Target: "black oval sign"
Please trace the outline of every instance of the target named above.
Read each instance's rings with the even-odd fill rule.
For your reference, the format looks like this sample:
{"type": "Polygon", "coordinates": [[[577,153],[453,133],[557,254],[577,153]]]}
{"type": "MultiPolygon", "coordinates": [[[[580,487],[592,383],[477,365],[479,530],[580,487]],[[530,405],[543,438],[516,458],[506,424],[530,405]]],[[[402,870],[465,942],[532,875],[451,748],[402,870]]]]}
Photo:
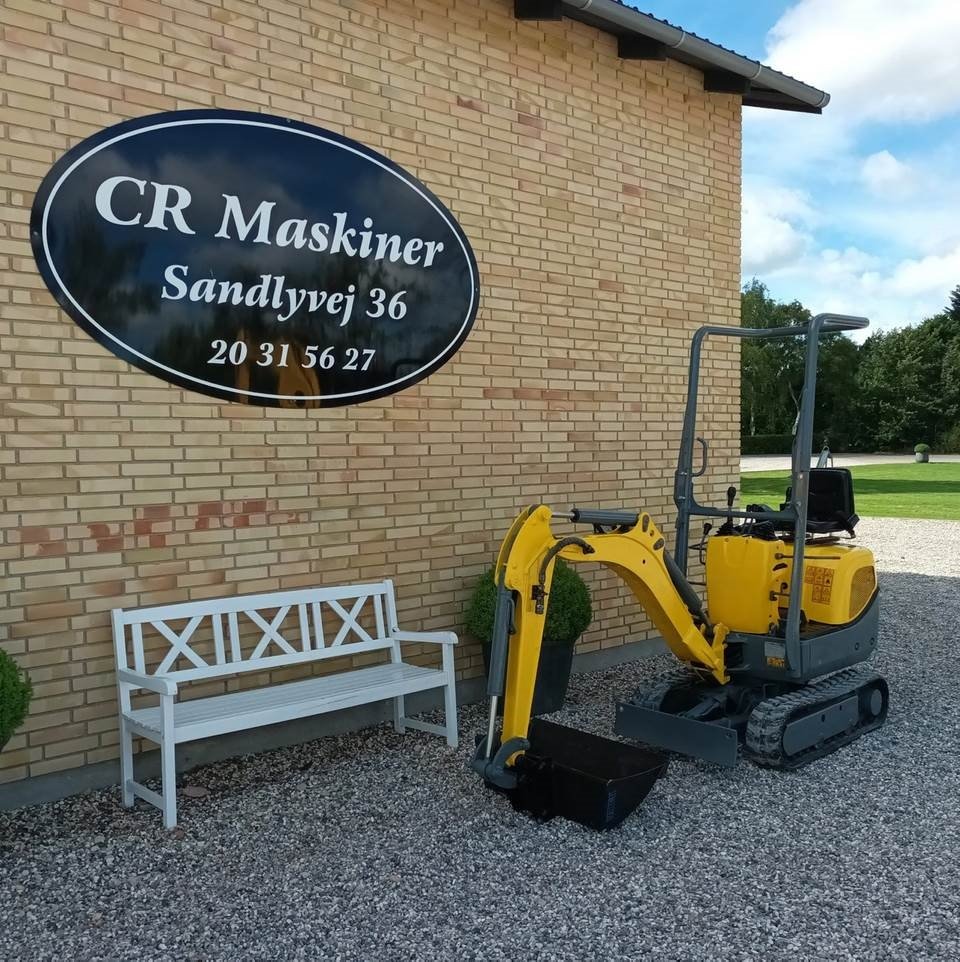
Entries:
{"type": "Polygon", "coordinates": [[[110,352],[169,382],[223,399],[276,406],[329,406],[355,403],[391,394],[423,379],[451,358],[469,333],[476,315],[479,293],[476,263],[470,244],[451,213],[423,184],[385,157],[356,142],[320,128],[256,113],[206,110],[156,114],[108,128],[71,149],[45,177],[31,214],[31,243],[44,280],[66,312],[110,352]]]}

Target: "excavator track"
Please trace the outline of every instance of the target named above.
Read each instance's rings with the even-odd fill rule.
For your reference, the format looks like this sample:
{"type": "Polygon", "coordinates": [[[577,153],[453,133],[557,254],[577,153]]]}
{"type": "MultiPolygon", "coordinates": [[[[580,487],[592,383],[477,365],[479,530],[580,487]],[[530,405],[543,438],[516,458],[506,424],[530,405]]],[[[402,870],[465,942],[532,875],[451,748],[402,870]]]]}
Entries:
{"type": "Polygon", "coordinates": [[[748,755],[756,764],[779,769],[796,769],[828,754],[883,724],[888,710],[888,689],[886,681],[879,674],[854,668],[844,670],[792,692],[761,701],[752,711],[747,725],[745,743],[748,755]]]}
{"type": "Polygon", "coordinates": [[[662,704],[667,695],[676,687],[691,684],[698,680],[697,674],[691,669],[684,667],[672,668],[668,673],[658,679],[655,684],[649,687],[638,688],[629,699],[629,703],[637,707],[649,709],[657,711],[662,710],[662,704]]]}

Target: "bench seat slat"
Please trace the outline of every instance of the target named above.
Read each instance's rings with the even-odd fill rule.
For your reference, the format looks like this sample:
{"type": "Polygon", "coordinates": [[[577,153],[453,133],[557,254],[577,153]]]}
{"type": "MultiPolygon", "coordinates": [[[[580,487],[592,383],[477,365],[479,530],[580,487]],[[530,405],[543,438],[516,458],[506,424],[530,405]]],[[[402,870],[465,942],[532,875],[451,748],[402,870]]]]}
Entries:
{"type": "MultiPolygon", "coordinates": [[[[392,663],[295,682],[174,703],[175,741],[182,742],[313,715],[442,686],[448,682],[443,671],[401,663],[392,663]]],[[[139,727],[155,730],[160,728],[160,707],[134,709],[128,716],[139,727]]]]}

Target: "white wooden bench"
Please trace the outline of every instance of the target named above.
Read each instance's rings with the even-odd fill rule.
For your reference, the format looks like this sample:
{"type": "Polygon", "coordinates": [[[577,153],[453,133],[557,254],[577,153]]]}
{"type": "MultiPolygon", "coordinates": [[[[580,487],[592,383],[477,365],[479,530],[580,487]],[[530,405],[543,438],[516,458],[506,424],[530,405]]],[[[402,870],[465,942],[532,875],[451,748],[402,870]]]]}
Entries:
{"type": "Polygon", "coordinates": [[[445,736],[450,747],[458,745],[453,649],[458,637],[452,632],[405,632],[398,629],[394,587],[390,580],[376,583],[233,597],[133,610],[114,609],[112,616],[119,697],[123,805],[132,807],[135,795],[162,809],[166,828],[176,826],[175,745],[181,743],[393,698],[395,730],[411,728],[445,736]],[[179,682],[207,682],[242,673],[278,669],[372,652],[388,652],[389,661],[325,675],[177,701],[179,682]],[[134,780],[132,742],[136,734],[161,745],[162,794],[155,793],[134,780]],[[444,690],[445,726],[405,717],[404,695],[439,688],[444,690]],[[402,660],[402,643],[441,645],[442,669],[421,667],[402,660]],[[139,689],[159,696],[159,705],[133,708],[131,694],[139,689]]]}

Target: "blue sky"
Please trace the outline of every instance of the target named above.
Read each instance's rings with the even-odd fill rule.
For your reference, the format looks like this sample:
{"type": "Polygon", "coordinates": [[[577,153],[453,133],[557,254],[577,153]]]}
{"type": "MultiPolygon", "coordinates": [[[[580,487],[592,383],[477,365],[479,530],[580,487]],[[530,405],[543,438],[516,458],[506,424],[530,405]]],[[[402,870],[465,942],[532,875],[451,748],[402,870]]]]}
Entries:
{"type": "Polygon", "coordinates": [[[944,308],[951,290],[960,284],[960,2],[956,0],[753,0],[698,0],[629,0],[634,6],[828,91],[833,99],[821,116],[744,108],[743,278],[759,277],[779,300],[798,299],[815,312],[826,310],[868,315],[881,328],[916,322],[944,308]]]}

